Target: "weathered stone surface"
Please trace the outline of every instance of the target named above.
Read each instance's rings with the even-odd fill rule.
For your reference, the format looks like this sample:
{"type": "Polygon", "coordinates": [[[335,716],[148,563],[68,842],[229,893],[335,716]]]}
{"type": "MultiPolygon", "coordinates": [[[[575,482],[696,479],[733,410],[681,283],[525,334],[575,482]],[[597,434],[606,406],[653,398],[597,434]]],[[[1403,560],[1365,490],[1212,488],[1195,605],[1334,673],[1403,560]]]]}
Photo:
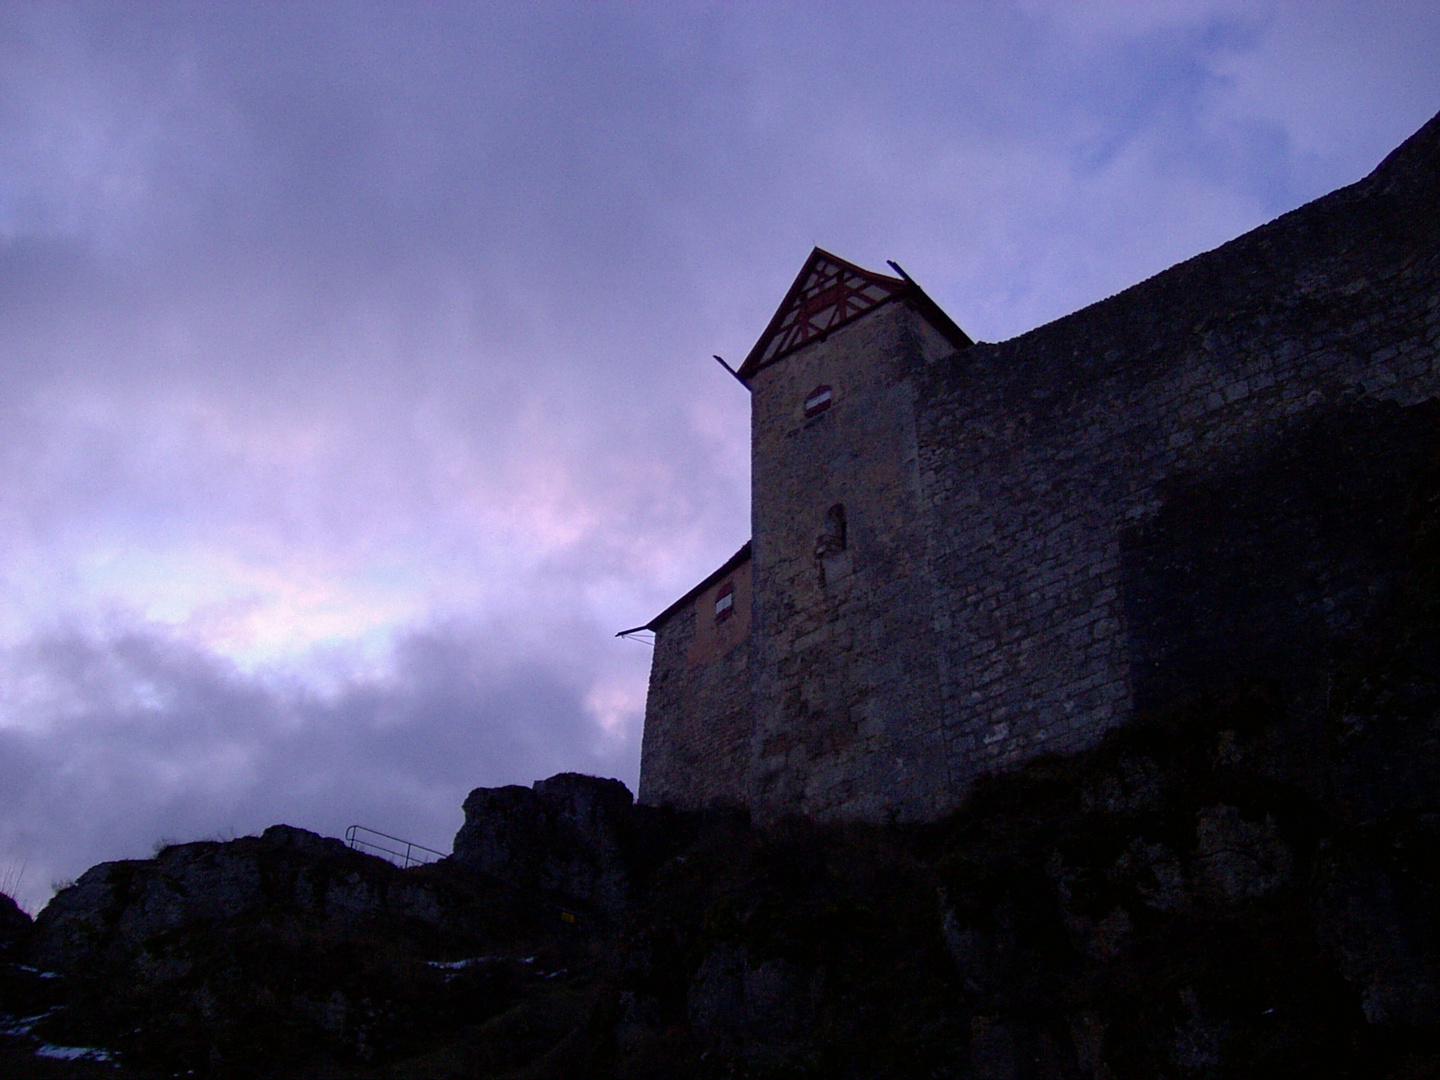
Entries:
{"type": "Polygon", "coordinates": [[[1197,826],[1197,869],[1202,888],[1211,896],[1225,902],[1233,902],[1267,896],[1289,880],[1293,862],[1291,852],[1276,834],[1274,821],[1269,819],[1261,823],[1246,822],[1235,807],[1220,805],[1203,809],[1199,814],[1197,826]]]}
{"type": "MultiPolygon", "coordinates": [[[[68,927],[83,953],[58,980],[0,961],[0,1010],[29,1017],[61,1004],[26,1038],[107,1047],[161,1075],[515,1075],[715,1078],[734,1076],[1082,1078],[1290,1076],[1398,1080],[1434,1075],[1440,1063],[1439,979],[1440,794],[1409,787],[1398,811],[1328,794],[1351,769],[1349,726],[1313,743],[1324,752],[1297,773],[1288,734],[1302,705],[1263,689],[1115,730],[1096,751],[1040,760],[980,782],[952,818],[923,826],[824,825],[798,818],[763,827],[736,813],[683,814],[631,807],[619,786],[577,776],[475,795],[472,835],[495,863],[539,875],[547,856],[521,847],[559,836],[568,889],[595,886],[600,857],[577,863],[577,848],[598,842],[627,869],[625,917],[564,922],[531,893],[497,885],[447,893],[444,866],[402,870],[285,827],[225,845],[181,845],[150,860],[97,867],[40,919],[53,936],[68,927]],[[467,910],[475,936],[448,933],[467,910]]],[[[1440,626],[1440,580],[1401,588],[1407,599],[1333,690],[1336,715],[1348,715],[1374,687],[1411,689],[1364,705],[1370,730],[1440,699],[1440,670],[1412,663],[1411,647],[1440,626]]],[[[1440,521],[1439,503],[1413,523],[1424,535],[1440,521]]]]}
{"type": "Polygon", "coordinates": [[[320,858],[346,859],[351,857],[351,850],[340,838],[326,837],[304,829],[284,824],[277,824],[266,828],[259,839],[273,847],[291,850],[320,858]]]}
{"type": "Polygon", "coordinates": [[[528,787],[475,788],[464,802],[465,822],[454,839],[452,860],[458,867],[491,875],[515,887],[560,901],[576,902],[613,917],[623,912],[628,895],[627,847],[633,798],[622,782],[564,772],[528,787]]]}
{"type": "Polygon", "coordinates": [[[1109,872],[1112,879],[1129,886],[1147,907],[1163,912],[1180,910],[1189,903],[1188,886],[1180,860],[1170,848],[1162,843],[1151,843],[1137,836],[1109,872]]]}
{"type": "Polygon", "coordinates": [[[816,817],[913,820],[934,817],[953,804],[941,712],[943,663],[930,559],[932,512],[920,473],[918,416],[927,405],[916,397],[914,371],[954,354],[950,344],[911,307],[894,302],[761,370],[752,377],[752,507],[754,582],[752,712],[748,804],[764,816],[797,813],[816,817]],[[833,387],[831,407],[807,418],[803,402],[817,383],[833,387]]]}
{"type": "MultiPolygon", "coordinates": [[[[0,954],[0,1014],[33,1018],[15,1027],[0,1024],[0,1074],[8,1075],[6,1054],[46,1043],[109,1047],[143,1075],[303,1075],[299,1062],[329,1059],[354,1067],[406,1047],[411,1053],[515,1004],[520,983],[544,983],[555,968],[535,964],[536,938],[547,942],[552,958],[562,953],[573,930],[506,890],[482,887],[443,863],[405,869],[304,830],[276,825],[260,837],[169,846],[152,859],[100,864],[55,896],[38,918],[24,968],[0,954]]],[[[553,1015],[527,1016],[501,1043],[508,1052],[539,1057],[584,1019],[588,998],[560,992],[570,1004],[553,1015]]]]}
{"type": "Polygon", "coordinates": [[[744,1033],[747,1017],[744,989],[745,961],[743,947],[723,942],[712,949],[702,962],[691,981],[687,1001],[687,1014],[690,1025],[702,1039],[735,1049],[744,1033]]]}
{"type": "Polygon", "coordinates": [[[1373,830],[1368,843],[1327,850],[1322,857],[1315,906],[1317,927],[1346,977],[1357,990],[1368,1023],[1399,1028],[1440,1026],[1440,883],[1429,877],[1438,838],[1433,822],[1426,826],[1373,830]],[[1396,858],[1396,848],[1419,847],[1409,858],[1396,858]],[[1376,839],[1392,841],[1377,851],[1376,839]]]}
{"type": "Polygon", "coordinates": [[[642,766],[639,801],[652,806],[669,805],[686,811],[745,803],[751,726],[750,637],[752,603],[752,564],[748,544],[714,579],[658,620],[642,744],[642,766]],[[717,595],[727,588],[731,605],[721,619],[716,612],[717,595]]]}
{"type": "Polygon", "coordinates": [[[436,926],[460,924],[465,917],[437,896],[437,882],[401,871],[380,859],[349,850],[343,842],[284,825],[269,827],[262,836],[223,843],[210,841],[173,845],[158,852],[154,859],[103,863],[91,868],[73,885],[57,893],[36,920],[31,953],[38,965],[60,971],[128,962],[164,935],[201,924],[220,924],[267,913],[288,912],[320,924],[355,927],[375,918],[410,918],[436,926]]]}
{"type": "Polygon", "coordinates": [[[691,982],[687,1003],[688,1021],[703,1041],[752,1058],[775,1058],[800,1041],[813,1017],[812,985],[815,976],[783,957],[752,963],[741,946],[721,942],[707,955],[691,982]]]}

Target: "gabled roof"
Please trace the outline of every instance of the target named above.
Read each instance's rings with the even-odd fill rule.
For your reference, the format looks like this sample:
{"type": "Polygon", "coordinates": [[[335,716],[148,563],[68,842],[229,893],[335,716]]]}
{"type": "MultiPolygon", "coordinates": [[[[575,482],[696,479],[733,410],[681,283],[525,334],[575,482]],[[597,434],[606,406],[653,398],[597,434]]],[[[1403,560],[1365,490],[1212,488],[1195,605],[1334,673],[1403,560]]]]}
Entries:
{"type": "Polygon", "coordinates": [[[871,272],[815,247],[766,328],[736,373],[743,381],[756,371],[868,312],[896,298],[907,298],[960,349],[973,342],[908,276],[892,277],[871,272]]]}

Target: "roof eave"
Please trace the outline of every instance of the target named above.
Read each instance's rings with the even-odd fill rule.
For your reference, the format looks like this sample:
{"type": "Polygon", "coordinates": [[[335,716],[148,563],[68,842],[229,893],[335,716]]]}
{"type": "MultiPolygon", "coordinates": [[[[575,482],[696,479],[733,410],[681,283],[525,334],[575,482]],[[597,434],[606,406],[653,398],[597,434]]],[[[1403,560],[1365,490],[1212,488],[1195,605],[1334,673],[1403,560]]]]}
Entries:
{"type": "Polygon", "coordinates": [[[655,631],[676,612],[720,579],[750,558],[752,543],[748,541],[723,564],[646,624],[619,632],[616,636],[622,636],[642,630],[655,631]]]}

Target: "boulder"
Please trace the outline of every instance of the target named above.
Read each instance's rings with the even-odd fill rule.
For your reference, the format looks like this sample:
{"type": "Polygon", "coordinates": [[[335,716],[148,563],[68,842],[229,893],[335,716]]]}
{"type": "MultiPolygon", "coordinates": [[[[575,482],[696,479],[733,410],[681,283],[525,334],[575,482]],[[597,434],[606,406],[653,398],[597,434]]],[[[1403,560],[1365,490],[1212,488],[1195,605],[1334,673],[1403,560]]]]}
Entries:
{"type": "Polygon", "coordinates": [[[276,824],[265,829],[260,838],[262,842],[276,848],[286,848],[303,854],[325,858],[346,858],[352,850],[341,839],[322,836],[311,831],[285,824],[276,824]]]}
{"type": "Polygon", "coordinates": [[[633,797],[621,781],[564,772],[526,788],[518,785],[473,790],[464,803],[465,822],[454,839],[452,860],[456,865],[561,903],[575,904],[612,918],[624,912],[629,892],[629,858],[633,797]]]}
{"type": "Polygon", "coordinates": [[[712,949],[691,980],[687,1002],[687,1020],[702,1045],[726,1052],[738,1052],[750,1060],[781,1059],[797,1050],[814,1020],[814,1001],[820,977],[783,958],[753,961],[742,945],[721,942],[712,949]]]}
{"type": "Polygon", "coordinates": [[[1202,889],[1211,898],[1226,904],[1268,896],[1290,880],[1294,858],[1277,833],[1275,822],[1267,817],[1261,824],[1243,820],[1239,809],[1221,804],[1200,810],[1197,823],[1197,869],[1202,889]]]}

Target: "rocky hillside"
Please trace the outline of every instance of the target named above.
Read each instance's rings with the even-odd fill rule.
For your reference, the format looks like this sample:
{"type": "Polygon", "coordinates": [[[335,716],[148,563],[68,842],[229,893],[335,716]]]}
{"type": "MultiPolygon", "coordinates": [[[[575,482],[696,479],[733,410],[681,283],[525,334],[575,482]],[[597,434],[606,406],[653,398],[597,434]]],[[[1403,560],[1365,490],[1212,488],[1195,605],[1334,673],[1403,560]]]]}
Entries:
{"type": "MultiPolygon", "coordinates": [[[[1297,782],[1285,709],[1260,688],[1123,732],[1086,758],[1042,762],[982,786],[959,815],[934,827],[821,829],[798,820],[760,831],[737,815],[679,816],[633,807],[618,784],[575,777],[472,795],[453,859],[407,871],[283,825],[257,838],[169,847],[149,861],[101,864],[55,898],[32,927],[10,907],[2,913],[8,959],[3,1010],[42,1019],[12,1025],[1,1065],[12,1076],[751,1076],[1053,1078],[1251,1077],[1421,1077],[1440,1073],[1440,824],[1425,777],[1434,775],[1433,673],[1416,667],[1383,683],[1361,678],[1339,689],[1322,733],[1331,755],[1297,782]],[[32,1055],[38,1045],[105,1049],[109,1063],[32,1055]],[[1389,740],[1430,749],[1398,757],[1384,752],[1389,740]]],[[[1434,652],[1411,640],[1390,657],[1396,671],[1434,652]]]]}
{"type": "Polygon", "coordinates": [[[278,825],[257,838],[169,847],[150,860],[101,864],[56,896],[35,921],[0,901],[0,1075],[150,1077],[762,1077],[1132,1080],[1272,1077],[1415,1078],[1440,1076],[1440,611],[1440,533],[1429,505],[1414,508],[1412,566],[1383,619],[1329,664],[1325,700],[1291,700],[1259,680],[1158,712],[1082,756],[1041,761],[979,784],[952,818],[926,827],[819,827],[797,819],[761,830],[736,813],[684,815],[635,806],[621,784],[564,774],[533,786],[472,792],[452,858],[406,871],[301,830],[278,825]]]}

